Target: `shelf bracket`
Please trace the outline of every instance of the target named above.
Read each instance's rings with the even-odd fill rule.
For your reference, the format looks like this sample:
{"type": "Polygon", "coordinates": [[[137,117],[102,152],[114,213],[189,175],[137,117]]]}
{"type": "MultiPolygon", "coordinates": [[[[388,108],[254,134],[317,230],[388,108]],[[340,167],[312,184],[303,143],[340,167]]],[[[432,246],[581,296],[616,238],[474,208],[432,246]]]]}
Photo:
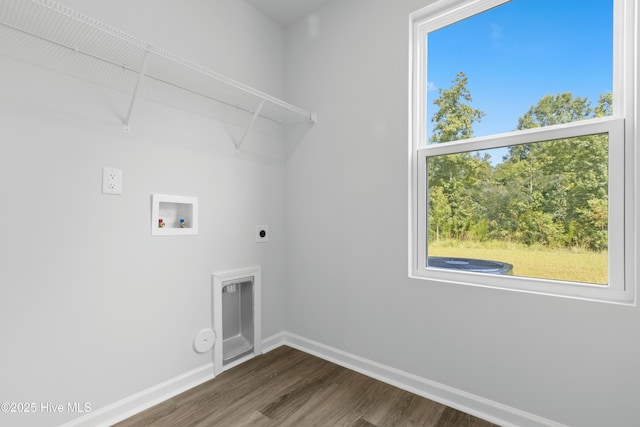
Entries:
{"type": "Polygon", "coordinates": [[[259,115],[265,103],[265,99],[262,99],[258,107],[254,113],[252,118],[249,124],[245,130],[242,136],[236,144],[235,142],[236,150],[239,150],[241,146],[249,132],[253,127],[257,118],[259,115]]]}
{"type": "Polygon", "coordinates": [[[143,78],[145,74],[148,61],[149,49],[145,49],[140,70],[137,78],[129,108],[127,116],[124,122],[124,130],[125,134],[130,132],[130,121],[132,113],[138,94],[140,85],[143,78]]]}

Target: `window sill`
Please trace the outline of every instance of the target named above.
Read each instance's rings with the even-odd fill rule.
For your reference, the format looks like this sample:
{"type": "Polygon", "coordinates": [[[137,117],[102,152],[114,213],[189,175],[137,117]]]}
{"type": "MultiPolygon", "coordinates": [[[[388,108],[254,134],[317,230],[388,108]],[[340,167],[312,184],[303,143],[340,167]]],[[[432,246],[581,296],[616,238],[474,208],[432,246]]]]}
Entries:
{"type": "Polygon", "coordinates": [[[408,278],[441,284],[470,286],[539,295],[628,306],[637,306],[634,287],[624,290],[616,290],[607,285],[597,285],[578,283],[554,281],[515,276],[506,276],[473,272],[449,271],[433,268],[426,269],[415,269],[409,272],[408,278]]]}

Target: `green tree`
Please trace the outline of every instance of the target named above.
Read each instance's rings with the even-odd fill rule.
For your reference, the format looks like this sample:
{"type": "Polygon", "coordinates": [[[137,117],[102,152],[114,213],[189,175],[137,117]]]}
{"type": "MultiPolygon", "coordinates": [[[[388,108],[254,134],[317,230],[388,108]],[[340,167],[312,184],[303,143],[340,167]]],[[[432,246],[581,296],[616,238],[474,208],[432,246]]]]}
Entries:
{"type": "Polygon", "coordinates": [[[468,78],[464,72],[459,72],[452,82],[452,86],[448,89],[439,88],[439,96],[433,103],[439,108],[430,120],[434,123],[433,134],[430,141],[437,143],[440,142],[445,142],[469,138],[473,137],[473,122],[480,122],[485,113],[480,110],[472,108],[470,104],[472,101],[471,93],[467,87],[468,82],[468,78]]]}
{"type": "MultiPolygon", "coordinates": [[[[510,147],[504,168],[520,172],[528,169],[528,179],[519,175],[520,191],[512,194],[521,196],[521,202],[526,201],[527,205],[517,229],[521,231],[520,236],[538,236],[543,243],[560,242],[570,245],[580,245],[599,250],[603,248],[602,226],[600,217],[594,222],[596,214],[592,211],[607,203],[608,177],[608,141],[606,135],[589,135],[510,147]],[[592,227],[586,227],[589,223],[598,224],[592,227]],[[538,230],[531,230],[534,222],[538,230]],[[545,221],[531,219],[544,217],[545,221]],[[559,236],[557,230],[563,230],[559,236]],[[545,229],[540,229],[542,223],[545,229]]],[[[610,93],[601,95],[597,106],[593,110],[588,99],[574,96],[569,92],[556,95],[546,95],[519,119],[518,130],[572,122],[611,114],[612,97],[610,93]]]]}
{"type": "MultiPolygon", "coordinates": [[[[482,157],[476,153],[462,153],[428,158],[428,166],[430,232],[435,233],[438,238],[445,231],[445,237],[463,237],[473,230],[483,217],[484,206],[474,196],[479,194],[478,185],[491,175],[491,167],[487,156],[482,157]],[[445,222],[443,215],[449,215],[445,222]],[[446,197],[446,209],[444,197],[446,197]]],[[[472,97],[467,87],[468,79],[464,72],[459,72],[448,89],[439,89],[439,97],[433,102],[438,108],[431,120],[434,124],[431,143],[441,143],[473,137],[473,124],[481,120],[485,113],[471,107],[472,97]]]]}
{"type": "MultiPolygon", "coordinates": [[[[503,162],[493,167],[488,155],[483,156],[478,153],[461,153],[427,158],[429,202],[428,208],[430,237],[483,240],[488,239],[510,240],[527,244],[541,244],[551,246],[581,246],[596,250],[606,250],[608,238],[608,141],[606,135],[589,135],[577,137],[511,146],[503,162]]],[[[473,137],[473,125],[482,119],[484,112],[471,106],[472,99],[466,74],[459,72],[449,89],[439,89],[439,97],[434,102],[438,109],[431,119],[434,124],[430,143],[442,143],[473,137]]],[[[569,92],[543,97],[518,119],[517,130],[549,126],[610,115],[612,111],[612,93],[601,95],[594,109],[587,98],[575,97],[569,92]]]]}
{"type": "Polygon", "coordinates": [[[429,207],[428,211],[430,228],[435,231],[435,236],[436,240],[440,240],[440,234],[448,236],[450,231],[451,219],[451,208],[447,197],[444,193],[443,188],[439,186],[434,186],[430,188],[429,195],[429,207]]]}
{"type": "Polygon", "coordinates": [[[598,103],[594,111],[597,118],[602,117],[608,116],[612,115],[613,111],[612,103],[613,105],[613,99],[612,92],[608,92],[608,93],[600,95],[598,103]]]}
{"type": "Polygon", "coordinates": [[[568,92],[555,95],[546,95],[538,101],[537,105],[530,108],[523,116],[519,118],[517,129],[520,130],[573,122],[591,117],[593,111],[590,107],[590,102],[587,98],[575,97],[575,99],[571,93],[568,92]]]}

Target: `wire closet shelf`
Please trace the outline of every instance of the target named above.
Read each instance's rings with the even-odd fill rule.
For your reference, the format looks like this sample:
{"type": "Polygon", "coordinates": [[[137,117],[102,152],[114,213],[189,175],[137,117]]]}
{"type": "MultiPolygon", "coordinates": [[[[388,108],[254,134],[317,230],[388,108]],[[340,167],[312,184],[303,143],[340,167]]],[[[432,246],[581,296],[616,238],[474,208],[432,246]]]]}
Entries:
{"type": "Polygon", "coordinates": [[[148,95],[158,91],[158,87],[167,88],[201,96],[220,105],[243,111],[252,116],[245,133],[252,127],[258,117],[283,125],[301,122],[315,123],[315,114],[284,101],[175,54],[160,48],[51,0],[0,0],[0,41],[4,50],[13,49],[12,53],[30,51],[32,56],[41,61],[65,62],[76,71],[83,69],[119,88],[125,88],[133,94],[124,125],[127,132],[136,97],[140,95],[148,95]]]}

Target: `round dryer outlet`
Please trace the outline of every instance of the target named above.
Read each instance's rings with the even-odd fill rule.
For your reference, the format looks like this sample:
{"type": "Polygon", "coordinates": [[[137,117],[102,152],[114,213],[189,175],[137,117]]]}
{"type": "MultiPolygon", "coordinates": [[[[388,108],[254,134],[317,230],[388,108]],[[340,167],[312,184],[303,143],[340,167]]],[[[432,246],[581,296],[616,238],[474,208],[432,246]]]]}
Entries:
{"type": "Polygon", "coordinates": [[[255,235],[257,244],[258,243],[264,243],[269,241],[270,233],[269,229],[269,225],[257,225],[256,227],[256,231],[255,235]]]}
{"type": "Polygon", "coordinates": [[[205,353],[211,350],[216,340],[216,336],[215,332],[211,329],[203,329],[198,332],[194,339],[193,345],[194,349],[197,353],[205,353]]]}

